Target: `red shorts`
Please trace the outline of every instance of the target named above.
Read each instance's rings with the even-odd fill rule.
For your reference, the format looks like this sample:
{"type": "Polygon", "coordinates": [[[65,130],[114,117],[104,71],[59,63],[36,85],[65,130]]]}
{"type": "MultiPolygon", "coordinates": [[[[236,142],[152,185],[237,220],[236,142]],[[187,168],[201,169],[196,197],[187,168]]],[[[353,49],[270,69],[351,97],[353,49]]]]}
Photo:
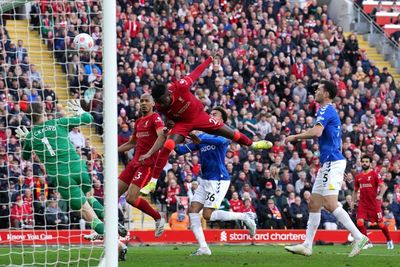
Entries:
{"type": "Polygon", "coordinates": [[[208,133],[212,134],[212,132],[218,130],[224,126],[224,123],[220,122],[219,122],[213,118],[205,112],[203,112],[198,114],[194,120],[189,122],[184,121],[180,121],[176,122],[174,126],[169,133],[170,134],[177,134],[181,135],[185,137],[188,136],[189,133],[194,130],[199,130],[208,133]]]}
{"type": "Polygon", "coordinates": [[[382,215],[381,205],[377,203],[376,207],[367,206],[361,205],[357,208],[357,219],[362,219],[365,221],[367,221],[373,223],[378,223],[382,221],[383,220],[382,215]]]}
{"type": "Polygon", "coordinates": [[[136,162],[131,161],[121,173],[119,176],[119,179],[127,184],[132,184],[136,185],[140,188],[144,187],[148,182],[150,178],[152,169],[153,168],[147,165],[141,165],[136,162]]]}

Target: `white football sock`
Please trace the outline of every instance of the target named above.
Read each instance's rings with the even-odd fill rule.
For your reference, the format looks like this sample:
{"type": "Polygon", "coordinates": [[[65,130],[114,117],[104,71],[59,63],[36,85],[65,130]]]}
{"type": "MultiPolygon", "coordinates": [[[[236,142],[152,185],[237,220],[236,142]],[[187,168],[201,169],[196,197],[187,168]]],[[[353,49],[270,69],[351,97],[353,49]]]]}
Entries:
{"type": "Polygon", "coordinates": [[[200,215],[197,213],[189,213],[190,223],[190,227],[196,238],[201,248],[204,248],[208,247],[207,245],[201,224],[200,215]]]}
{"type": "Polygon", "coordinates": [[[363,235],[362,234],[355,225],[351,219],[349,215],[342,207],[338,207],[332,213],[340,223],[342,223],[345,228],[349,231],[350,231],[354,239],[361,239],[363,235]]]}
{"type": "Polygon", "coordinates": [[[310,212],[307,224],[306,234],[306,238],[303,244],[303,245],[307,247],[312,248],[313,243],[316,232],[319,226],[321,217],[321,213],[317,212],[319,213],[310,212]]]}
{"type": "Polygon", "coordinates": [[[216,210],[212,212],[210,219],[210,221],[219,221],[217,220],[223,221],[242,220],[246,219],[245,218],[245,213],[236,212],[232,212],[220,210],[216,210]]]}

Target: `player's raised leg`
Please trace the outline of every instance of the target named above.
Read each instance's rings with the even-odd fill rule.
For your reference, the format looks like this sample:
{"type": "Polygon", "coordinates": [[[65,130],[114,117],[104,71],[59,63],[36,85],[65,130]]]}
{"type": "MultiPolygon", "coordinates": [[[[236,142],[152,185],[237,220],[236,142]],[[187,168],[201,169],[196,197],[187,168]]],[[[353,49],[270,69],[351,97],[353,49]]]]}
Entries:
{"type": "Polygon", "coordinates": [[[183,135],[177,134],[172,134],[167,137],[167,138],[158,156],[151,175],[151,179],[147,185],[143,187],[140,191],[143,195],[147,195],[155,191],[156,187],[157,181],[161,173],[168,160],[170,154],[172,150],[174,150],[176,144],[178,144],[182,143],[185,139],[183,135]]]}
{"type": "Polygon", "coordinates": [[[220,129],[213,131],[207,132],[211,134],[213,134],[225,137],[234,141],[237,143],[242,145],[251,147],[252,149],[259,150],[264,150],[272,148],[273,144],[269,141],[265,140],[262,140],[254,142],[244,134],[237,130],[235,130],[224,124],[220,129]]]}

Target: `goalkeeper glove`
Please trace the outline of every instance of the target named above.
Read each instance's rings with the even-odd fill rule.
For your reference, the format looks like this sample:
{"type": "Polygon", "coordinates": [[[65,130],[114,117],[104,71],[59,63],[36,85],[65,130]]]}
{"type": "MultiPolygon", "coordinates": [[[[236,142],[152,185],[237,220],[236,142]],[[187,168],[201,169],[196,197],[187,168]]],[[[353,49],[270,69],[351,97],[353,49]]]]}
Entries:
{"type": "Polygon", "coordinates": [[[82,108],[80,104],[79,100],[70,100],[67,104],[67,108],[72,112],[73,112],[75,116],[80,116],[85,112],[82,108]]]}
{"type": "Polygon", "coordinates": [[[21,141],[24,140],[29,133],[28,129],[24,126],[22,128],[19,126],[16,130],[16,137],[18,137],[21,141]]]}

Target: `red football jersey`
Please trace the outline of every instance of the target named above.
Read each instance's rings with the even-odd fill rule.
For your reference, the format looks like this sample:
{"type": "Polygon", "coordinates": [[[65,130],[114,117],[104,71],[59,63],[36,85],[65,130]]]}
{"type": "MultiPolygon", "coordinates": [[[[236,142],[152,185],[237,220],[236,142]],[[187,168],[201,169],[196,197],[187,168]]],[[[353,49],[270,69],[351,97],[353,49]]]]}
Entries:
{"type": "Polygon", "coordinates": [[[192,85],[200,76],[209,65],[212,61],[212,57],[210,57],[196,68],[192,73],[180,80],[172,83],[168,89],[172,96],[172,103],[170,107],[166,109],[161,108],[160,104],[156,104],[157,110],[163,113],[169,120],[178,121],[193,121],[199,113],[203,111],[204,107],[201,101],[194,96],[191,92],[190,89],[192,85]]]}
{"type": "MultiPolygon", "coordinates": [[[[164,123],[161,118],[159,114],[154,113],[145,117],[140,117],[136,122],[134,128],[133,135],[132,137],[136,138],[136,145],[135,152],[133,160],[137,163],[140,156],[143,155],[149,151],[155,142],[157,138],[157,130],[160,128],[164,128],[164,123]]],[[[158,157],[158,151],[149,158],[145,160],[145,165],[153,165],[158,157]]]]}
{"type": "Polygon", "coordinates": [[[370,205],[375,205],[378,192],[378,188],[383,182],[382,178],[381,177],[376,171],[372,170],[367,173],[363,172],[359,174],[355,177],[355,188],[356,190],[360,189],[360,200],[359,198],[360,205],[366,205],[366,206],[370,205]]]}
{"type": "Polygon", "coordinates": [[[244,208],[244,204],[243,204],[242,200],[238,199],[236,200],[232,199],[228,202],[230,203],[230,207],[233,212],[242,212],[244,208]]]}

